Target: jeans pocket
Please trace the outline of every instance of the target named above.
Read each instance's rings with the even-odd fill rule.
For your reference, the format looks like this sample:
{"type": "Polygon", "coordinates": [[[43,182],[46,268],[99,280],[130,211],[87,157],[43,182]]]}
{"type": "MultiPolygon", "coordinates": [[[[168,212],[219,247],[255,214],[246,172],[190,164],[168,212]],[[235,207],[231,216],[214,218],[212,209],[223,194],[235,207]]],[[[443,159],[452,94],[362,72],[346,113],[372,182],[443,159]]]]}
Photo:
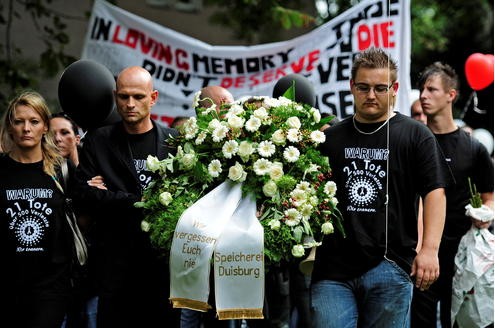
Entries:
{"type": "Polygon", "coordinates": [[[386,262],[390,264],[400,275],[402,277],[408,282],[411,283],[413,283],[413,281],[410,275],[406,272],[394,261],[387,258],[385,258],[386,262]]]}

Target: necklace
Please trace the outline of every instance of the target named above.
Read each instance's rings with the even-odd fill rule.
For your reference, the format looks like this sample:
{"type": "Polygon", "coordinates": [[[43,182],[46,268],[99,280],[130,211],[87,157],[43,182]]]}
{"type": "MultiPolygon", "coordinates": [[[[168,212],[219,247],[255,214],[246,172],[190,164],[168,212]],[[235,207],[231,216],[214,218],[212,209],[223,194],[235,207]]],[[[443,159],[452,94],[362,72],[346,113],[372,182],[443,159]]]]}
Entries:
{"type": "Polygon", "coordinates": [[[387,124],[390,119],[390,117],[381,125],[376,129],[374,131],[368,132],[363,131],[358,128],[355,121],[355,113],[352,118],[353,125],[354,127],[359,133],[367,135],[371,135],[377,132],[378,131],[387,124]]]}

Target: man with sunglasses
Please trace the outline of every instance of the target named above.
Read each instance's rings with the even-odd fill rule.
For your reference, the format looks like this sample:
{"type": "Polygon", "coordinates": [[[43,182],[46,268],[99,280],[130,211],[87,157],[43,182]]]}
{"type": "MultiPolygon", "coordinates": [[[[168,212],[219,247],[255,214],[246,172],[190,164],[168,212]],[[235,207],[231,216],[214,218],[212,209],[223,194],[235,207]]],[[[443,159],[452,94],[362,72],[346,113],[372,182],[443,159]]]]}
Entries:
{"type": "Polygon", "coordinates": [[[337,185],[338,206],[343,215],[345,236],[338,232],[326,236],[321,246],[317,249],[312,280],[312,303],[315,327],[408,327],[413,286],[426,290],[439,276],[438,249],[445,219],[444,168],[434,136],[426,126],[393,110],[398,89],[397,74],[397,65],[383,50],[371,48],[356,56],[352,67],[350,85],[354,100],[355,114],[325,131],[326,139],[321,149],[329,158],[333,171],[333,178],[337,185]],[[421,250],[416,254],[415,250],[418,238],[415,204],[418,194],[424,198],[424,230],[421,250]]]}

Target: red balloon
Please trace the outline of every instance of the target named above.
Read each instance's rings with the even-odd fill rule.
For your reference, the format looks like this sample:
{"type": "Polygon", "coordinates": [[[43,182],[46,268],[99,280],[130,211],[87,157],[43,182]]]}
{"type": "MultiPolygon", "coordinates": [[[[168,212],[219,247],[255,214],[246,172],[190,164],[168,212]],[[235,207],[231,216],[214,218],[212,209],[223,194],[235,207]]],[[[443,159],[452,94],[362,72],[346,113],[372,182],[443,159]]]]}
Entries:
{"type": "Polygon", "coordinates": [[[491,84],[494,80],[494,55],[488,54],[474,53],[467,58],[465,65],[465,72],[467,79],[468,83],[472,89],[477,91],[485,88],[491,84]]]}

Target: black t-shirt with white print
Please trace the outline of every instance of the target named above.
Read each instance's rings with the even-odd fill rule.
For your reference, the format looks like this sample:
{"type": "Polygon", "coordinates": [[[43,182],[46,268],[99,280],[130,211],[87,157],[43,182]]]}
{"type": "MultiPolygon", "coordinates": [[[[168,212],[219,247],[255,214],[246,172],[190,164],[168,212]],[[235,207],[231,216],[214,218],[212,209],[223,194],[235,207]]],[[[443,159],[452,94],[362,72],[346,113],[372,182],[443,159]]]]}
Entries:
{"type": "Polygon", "coordinates": [[[152,129],[146,133],[138,134],[128,134],[128,139],[134,164],[140,184],[142,189],[146,188],[152,180],[153,176],[153,173],[147,169],[146,164],[147,158],[150,154],[154,155],[156,152],[155,148],[157,143],[156,140],[156,135],[154,129],[152,129]]]}
{"type": "Polygon", "coordinates": [[[43,162],[26,164],[17,162],[6,155],[1,155],[0,160],[0,251],[3,270],[8,278],[6,282],[10,288],[29,290],[50,286],[54,291],[68,287],[69,272],[73,251],[70,236],[72,236],[65,218],[63,210],[64,197],[57,188],[52,178],[43,172],[43,162]]]}
{"type": "Polygon", "coordinates": [[[471,226],[471,220],[465,214],[465,206],[469,203],[470,195],[468,177],[475,186],[478,192],[493,192],[494,184],[494,168],[493,161],[484,146],[478,141],[461,129],[457,129],[456,131],[445,134],[434,134],[442,150],[442,155],[449,168],[447,173],[449,177],[454,179],[454,183],[449,186],[446,190],[447,202],[446,222],[442,238],[443,243],[450,242],[449,246],[453,247],[455,252],[462,236],[468,231],[471,226]]]}
{"type": "MultiPolygon", "coordinates": [[[[414,256],[417,242],[417,221],[415,203],[418,194],[423,195],[434,189],[445,186],[442,163],[434,136],[427,127],[403,115],[398,113],[389,121],[389,127],[385,126],[372,134],[364,134],[357,131],[353,124],[352,118],[346,119],[325,131],[326,140],[321,149],[323,153],[328,156],[337,190],[338,207],[342,213],[344,220],[345,238],[336,230],[333,234],[326,236],[322,244],[317,250],[313,276],[313,280],[329,279],[338,280],[355,278],[377,265],[384,257],[387,244],[387,257],[395,261],[408,273],[414,256]],[[389,197],[387,208],[387,188],[389,197]]],[[[360,124],[356,122],[360,131],[373,132],[384,122],[373,124],[360,124]]]]}

